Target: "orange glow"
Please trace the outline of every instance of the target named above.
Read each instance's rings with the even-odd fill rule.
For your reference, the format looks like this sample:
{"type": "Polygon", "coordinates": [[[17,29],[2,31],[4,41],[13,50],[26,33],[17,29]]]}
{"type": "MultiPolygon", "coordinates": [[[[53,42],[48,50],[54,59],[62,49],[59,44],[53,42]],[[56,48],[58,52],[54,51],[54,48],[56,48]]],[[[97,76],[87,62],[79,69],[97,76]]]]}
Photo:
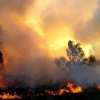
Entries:
{"type": "Polygon", "coordinates": [[[16,94],[16,92],[12,95],[8,93],[3,93],[3,95],[0,95],[0,98],[3,99],[18,99],[22,98],[22,95],[20,95],[20,96],[16,94]]]}
{"type": "Polygon", "coordinates": [[[46,93],[50,95],[63,95],[65,93],[69,93],[69,91],[65,89],[58,89],[60,90],[56,92],[56,91],[49,90],[45,90],[46,93]]]}
{"type": "Polygon", "coordinates": [[[97,89],[100,90],[100,86],[97,86],[97,89]]]}
{"type": "Polygon", "coordinates": [[[1,68],[3,66],[1,62],[0,65],[1,68]]]}
{"type": "MultiPolygon", "coordinates": [[[[79,22],[85,22],[83,23],[84,25],[95,15],[93,15],[95,10],[97,7],[97,0],[86,3],[85,6],[77,6],[77,3],[73,3],[75,2],[69,0],[68,5],[69,6],[64,6],[68,3],[66,2],[67,1],[63,2],[60,0],[56,1],[58,0],[51,1],[53,0],[44,0],[43,2],[40,0],[31,0],[26,0],[22,2],[24,3],[25,1],[33,1],[31,4],[27,3],[26,5],[26,2],[24,7],[23,5],[18,6],[16,6],[16,2],[12,2],[7,5],[4,6],[1,10],[2,10],[0,14],[0,26],[2,26],[5,34],[6,39],[3,40],[5,40],[4,45],[4,51],[7,52],[5,58],[5,62],[7,66],[8,62],[8,57],[6,57],[8,53],[12,55],[12,58],[19,56],[16,52],[18,52],[18,50],[14,49],[12,49],[13,47],[12,46],[17,44],[17,41],[19,42],[19,38],[14,39],[18,33],[23,34],[28,34],[28,36],[31,36],[30,40],[33,40],[30,42],[34,44],[33,45],[37,46],[36,51],[39,49],[40,49],[50,56],[54,57],[58,57],[62,56],[66,57],[66,52],[67,44],[68,40],[72,40],[74,41],[78,39],[73,35],[75,35],[74,30],[76,30],[78,26],[79,28],[80,26],[79,22]],[[20,12],[19,13],[19,8],[22,8],[20,11],[26,11],[24,12],[20,12]],[[13,8],[14,4],[16,9],[10,9],[13,8]],[[6,11],[6,6],[8,7],[8,11],[6,11]],[[14,55],[10,53],[15,53],[15,55],[14,55]],[[39,48],[40,46],[41,43],[41,48],[39,48]],[[6,49],[9,48],[11,48],[10,49],[6,49]],[[76,16],[79,15],[81,16],[76,16]],[[73,11],[72,9],[73,7],[73,11]],[[88,8],[88,12],[87,10],[88,8]],[[32,37],[31,35],[32,33],[32,37]],[[38,43],[37,41],[38,39],[38,43]]],[[[85,44],[87,45],[82,47],[86,54],[87,52],[88,47],[88,43],[85,44]]],[[[30,46],[32,51],[32,49],[35,50],[34,46],[30,46]]],[[[21,42],[19,44],[22,45],[21,42]]],[[[83,43],[81,42],[82,45],[85,41],[83,43]]]]}
{"type": "Polygon", "coordinates": [[[36,96],[43,96],[42,92],[41,94],[36,94],[36,96]]]}
{"type": "MultiPolygon", "coordinates": [[[[59,24],[57,23],[57,26],[56,23],[52,23],[54,26],[51,27],[47,24],[48,27],[45,29],[45,28],[44,29],[42,25],[43,23],[42,24],[41,13],[47,7],[47,5],[49,5],[51,1],[51,0],[46,0],[44,2],[42,2],[38,0],[35,3],[37,4],[34,6],[34,4],[33,4],[29,6],[29,9],[27,9],[25,16],[19,16],[19,15],[17,15],[17,13],[16,14],[12,12],[10,13],[10,15],[9,15],[11,20],[20,30],[25,30],[25,27],[28,27],[32,32],[31,34],[33,34],[33,40],[34,40],[34,30],[38,36],[37,36],[37,40],[39,40],[39,42],[35,44],[37,45],[37,47],[40,47],[40,44],[39,43],[41,43],[41,46],[42,48],[39,48],[41,49],[48,54],[50,56],[55,58],[55,57],[60,57],[60,56],[63,56],[66,57],[66,48],[67,48],[67,43],[69,40],[72,40],[75,41],[75,39],[73,35],[73,31],[69,25],[62,24],[59,22],[59,24]],[[43,39],[43,41],[40,41],[40,39],[43,39]],[[38,39],[38,37],[40,38],[38,39]],[[61,53],[60,51],[62,51],[61,53]],[[40,8],[42,8],[40,9],[40,8]]],[[[83,46],[83,50],[85,51],[86,55],[88,55],[89,48],[90,48],[87,43],[87,45],[83,46]]],[[[9,29],[10,25],[8,24],[7,26],[6,23],[5,23],[1,21],[2,22],[2,26],[5,27],[6,30],[8,30],[9,29]]],[[[6,48],[6,50],[7,52],[15,52],[12,49],[10,51],[6,48]]],[[[7,61],[7,58],[5,57],[5,62],[4,63],[7,63],[8,61],[7,61]]],[[[11,32],[10,33],[13,33],[10,28],[10,30],[11,32]]],[[[13,43],[15,40],[13,40],[13,43]]],[[[32,47],[32,49],[35,49],[32,47]]],[[[10,48],[9,46],[8,48],[10,48]]],[[[11,35],[11,36],[13,36],[11,35]]],[[[4,18],[4,17],[3,17],[4,18]]],[[[87,17],[86,17],[87,18],[87,17]]],[[[4,19],[3,20],[4,20],[4,19]]],[[[29,34],[29,33],[28,33],[29,34]]],[[[34,42],[34,41],[33,41],[34,42]]],[[[7,46],[6,46],[7,47],[7,46]]]]}
{"type": "Polygon", "coordinates": [[[52,95],[63,95],[65,93],[80,93],[84,90],[82,90],[82,87],[78,86],[79,87],[74,87],[74,83],[70,83],[70,82],[67,84],[67,88],[69,89],[59,89],[58,91],[46,90],[45,91],[47,94],[52,95]]]}
{"type": "Polygon", "coordinates": [[[83,46],[83,51],[84,51],[86,56],[87,56],[91,55],[89,53],[91,48],[91,44],[87,44],[89,45],[83,45],[82,48],[83,46]]]}

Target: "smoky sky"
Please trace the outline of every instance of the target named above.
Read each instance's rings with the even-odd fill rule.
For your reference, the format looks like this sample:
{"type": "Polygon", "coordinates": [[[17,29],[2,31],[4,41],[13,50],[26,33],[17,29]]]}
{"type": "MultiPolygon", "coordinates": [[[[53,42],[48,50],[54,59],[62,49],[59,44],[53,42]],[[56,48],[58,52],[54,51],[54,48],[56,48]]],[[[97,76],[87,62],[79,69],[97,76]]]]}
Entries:
{"type": "Polygon", "coordinates": [[[87,25],[82,24],[84,23],[79,23],[81,24],[80,28],[79,28],[75,30],[75,34],[77,34],[77,36],[74,36],[79,39],[81,40],[79,41],[84,41],[85,39],[86,43],[88,40],[90,43],[95,42],[95,43],[99,41],[99,37],[100,29],[99,30],[100,26],[100,23],[99,25],[100,18],[99,20],[100,16],[100,6],[98,6],[94,13],[93,17],[85,24],[87,25]]]}
{"type": "MultiPolygon", "coordinates": [[[[73,31],[72,36],[76,38],[75,39],[79,40],[84,43],[86,41],[87,43],[90,42],[90,39],[91,38],[91,40],[92,40],[94,36],[98,37],[98,33],[95,32],[95,30],[99,30],[98,26],[99,20],[99,4],[97,0],[93,1],[87,0],[89,1],[83,0],[85,1],[79,0],[71,0],[73,1],[66,0],[60,1],[62,0],[55,0],[51,2],[44,11],[42,15],[43,26],[44,32],[46,32],[48,34],[49,29],[55,28],[60,29],[65,26],[67,27],[65,28],[69,27],[73,31]],[[88,37],[90,36],[88,35],[92,34],[91,37],[88,37]],[[95,29],[96,27],[97,29],[95,29]]],[[[54,33],[52,34],[56,34],[58,33],[54,33]]],[[[70,33],[66,33],[67,35],[70,33]]]]}
{"type": "MultiPolygon", "coordinates": [[[[67,41],[71,39],[75,39],[74,40],[86,45],[95,43],[99,42],[99,36],[100,28],[99,30],[100,24],[99,25],[100,15],[100,1],[98,0],[90,1],[92,0],[62,0],[44,0],[44,2],[43,2],[39,0],[0,0],[0,50],[2,50],[4,59],[4,63],[5,67],[7,73],[14,74],[26,74],[30,76],[36,81],[42,83],[41,79],[43,79],[46,75],[45,81],[44,79],[43,83],[49,82],[48,83],[52,80],[56,83],[56,80],[63,80],[68,78],[67,75],[66,67],[62,65],[63,69],[62,71],[54,62],[54,60],[53,56],[55,57],[66,56],[67,41]]],[[[76,73],[76,70],[72,70],[72,75],[74,76],[73,72],[74,73],[76,73]]],[[[89,75],[88,74],[88,79],[93,79],[89,77],[90,76],[95,74],[93,74],[89,75]]],[[[98,66],[97,68],[96,66],[95,73],[97,73],[98,66]]],[[[81,72],[81,76],[82,76],[86,75],[84,73],[82,74],[81,72]]],[[[91,68],[91,73],[94,71],[91,68]]],[[[93,81],[90,82],[94,82],[94,79],[93,81]]]]}
{"type": "MultiPolygon", "coordinates": [[[[26,25],[22,22],[25,17],[27,13],[27,10],[30,5],[30,1],[34,6],[34,2],[30,0],[24,0],[18,1],[12,0],[8,2],[7,0],[0,1],[0,40],[0,50],[1,50],[3,54],[4,62],[5,73],[7,74],[20,75],[18,74],[30,76],[33,79],[32,84],[34,83],[34,82],[39,84],[39,83],[43,84],[44,83],[48,83],[53,80],[54,71],[55,69],[57,70],[56,64],[54,63],[54,59],[48,55],[48,53],[43,49],[41,48],[45,48],[41,45],[44,45],[46,49],[47,48],[48,48],[46,44],[45,45],[46,39],[46,38],[40,36],[33,27],[33,29],[26,25]],[[43,79],[44,79],[45,75],[46,77],[44,81],[40,80],[43,79]]],[[[29,81],[30,83],[30,80],[29,81]]]]}
{"type": "Polygon", "coordinates": [[[1,0],[0,3],[0,10],[3,14],[3,12],[7,13],[11,13],[8,11],[14,12],[12,13],[17,13],[21,15],[25,13],[28,8],[30,4],[34,2],[33,0],[16,0],[18,1],[12,0],[7,1],[9,0],[1,0]]]}

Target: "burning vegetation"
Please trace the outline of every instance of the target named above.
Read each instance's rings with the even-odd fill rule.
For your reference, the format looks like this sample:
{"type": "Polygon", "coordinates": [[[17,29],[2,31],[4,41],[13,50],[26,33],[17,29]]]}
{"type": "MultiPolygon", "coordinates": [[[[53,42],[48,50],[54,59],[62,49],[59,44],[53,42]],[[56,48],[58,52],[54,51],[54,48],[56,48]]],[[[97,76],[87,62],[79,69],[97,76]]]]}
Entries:
{"type": "MultiPolygon", "coordinates": [[[[99,82],[98,81],[98,85],[93,81],[87,80],[85,81],[83,77],[85,76],[82,76],[84,72],[87,74],[85,71],[92,68],[89,66],[94,66],[94,63],[98,62],[98,61],[94,55],[90,55],[87,59],[85,56],[85,54],[81,47],[80,43],[74,44],[74,42],[73,41],[69,41],[68,44],[68,48],[66,49],[67,55],[69,59],[70,60],[66,60],[64,57],[60,57],[58,60],[56,57],[55,62],[59,69],[67,72],[67,79],[64,81],[63,87],[65,86],[64,84],[68,83],[67,84],[66,88],[63,88],[59,85],[58,85],[55,90],[53,87],[55,87],[55,84],[50,88],[49,89],[45,87],[41,86],[43,88],[39,88],[39,93],[34,91],[38,88],[34,89],[35,88],[31,87],[25,83],[26,79],[26,76],[18,76],[22,78],[21,79],[17,78],[13,79],[13,80],[6,75],[5,75],[4,71],[5,72],[4,68],[2,52],[0,50],[0,94],[1,92],[0,97],[2,99],[15,99],[15,98],[19,99],[25,96],[22,95],[32,96],[36,96],[53,95],[62,95],[72,93],[72,94],[75,93],[75,94],[79,93],[83,93],[87,88],[92,86],[94,83],[94,86],[98,89],[96,90],[100,90],[99,82]],[[14,92],[13,94],[7,91],[12,88],[14,88],[13,92],[14,92]],[[85,86],[81,84],[87,84],[87,86],[88,87],[84,88],[85,86]],[[19,96],[17,93],[21,92],[20,93],[19,96]],[[83,82],[85,83],[80,83],[80,81],[83,82]],[[92,81],[92,85],[90,84],[92,81]],[[82,74],[77,74],[80,73],[82,74]],[[1,90],[4,89],[3,91],[1,90]],[[25,78],[25,82],[24,80],[25,78]],[[16,92],[14,91],[18,91],[16,92]],[[24,90],[24,94],[23,92],[24,90]],[[6,83],[8,84],[5,84],[6,83]]],[[[31,79],[27,78],[27,81],[31,79]]],[[[38,85],[35,87],[39,87],[38,85]]],[[[99,63],[96,64],[99,65],[99,63]]],[[[64,75],[63,77],[65,77],[64,75]]]]}
{"type": "Polygon", "coordinates": [[[48,90],[46,90],[44,91],[50,95],[63,95],[65,93],[80,93],[84,90],[81,89],[83,88],[79,86],[75,87],[74,84],[75,83],[70,83],[70,81],[67,85],[66,89],[60,89],[56,92],[48,90]]]}
{"type": "Polygon", "coordinates": [[[3,99],[18,99],[22,98],[22,95],[20,95],[20,96],[16,94],[16,92],[13,94],[5,93],[4,91],[4,93],[0,95],[0,98],[3,99]]]}

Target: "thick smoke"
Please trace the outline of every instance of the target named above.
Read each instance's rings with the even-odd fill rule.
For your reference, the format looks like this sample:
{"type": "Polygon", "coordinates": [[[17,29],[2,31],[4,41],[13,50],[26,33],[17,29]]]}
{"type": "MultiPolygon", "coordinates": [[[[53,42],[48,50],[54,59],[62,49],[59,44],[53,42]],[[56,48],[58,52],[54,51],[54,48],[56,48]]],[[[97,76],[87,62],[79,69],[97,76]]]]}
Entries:
{"type": "Polygon", "coordinates": [[[81,22],[79,23],[80,27],[79,29],[78,26],[75,30],[75,37],[81,41],[84,41],[85,39],[85,42],[93,43],[97,44],[95,43],[99,42],[99,38],[100,28],[99,29],[100,25],[99,23],[100,19],[99,20],[100,16],[100,1],[98,0],[98,2],[99,2],[93,15],[91,19],[85,23],[85,26],[83,22],[81,22]]]}
{"type": "MultiPolygon", "coordinates": [[[[84,43],[85,41],[86,43],[90,42],[90,40],[89,42],[90,38],[92,43],[93,38],[89,37],[91,33],[93,37],[94,36],[98,36],[95,30],[93,29],[99,30],[98,26],[99,18],[99,0],[92,1],[90,0],[86,1],[80,0],[62,0],[64,1],[59,0],[55,0],[51,2],[50,3],[44,11],[41,16],[42,16],[43,28],[45,33],[46,32],[48,35],[49,33],[48,31],[51,30],[50,33],[56,35],[52,32],[54,32],[54,30],[59,29],[59,31],[62,30],[62,32],[57,35],[63,36],[60,34],[62,34],[64,27],[69,28],[72,32],[72,37],[74,34],[75,40],[76,38],[79,42],[79,40],[84,43]]],[[[67,35],[71,34],[66,32],[65,34],[63,33],[64,35],[69,36],[67,35]]]]}
{"type": "Polygon", "coordinates": [[[63,79],[64,81],[63,76],[66,76],[66,73],[59,69],[57,67],[54,60],[47,51],[48,50],[47,39],[38,34],[38,33],[35,29],[34,30],[35,26],[33,26],[33,29],[25,24],[23,20],[27,15],[28,8],[29,8],[31,4],[34,4],[33,0],[20,0],[16,1],[14,0],[10,0],[9,2],[6,0],[1,0],[0,3],[0,50],[2,51],[4,60],[5,73],[4,79],[4,83],[12,83],[12,81],[16,82],[16,80],[19,80],[20,82],[20,78],[23,79],[23,75],[27,76],[25,80],[27,83],[31,84],[31,85],[33,88],[35,84],[42,84],[40,85],[47,84],[52,84],[56,83],[61,80],[62,81],[63,79]],[[27,77],[30,77],[28,81],[27,81],[27,77]],[[6,75],[7,78],[5,78],[6,75]],[[59,75],[59,79],[58,77],[59,75]]]}
{"type": "Polygon", "coordinates": [[[1,26],[0,27],[0,49],[4,48],[3,47],[3,41],[2,43],[3,39],[3,30],[1,26]]]}
{"type": "MultiPolygon", "coordinates": [[[[98,85],[99,83],[99,69],[100,71],[99,65],[99,61],[95,61],[97,62],[91,64],[91,59],[93,60],[92,62],[94,62],[94,56],[90,56],[90,57],[86,59],[83,57],[85,57],[84,53],[81,48],[78,50],[80,51],[74,51],[74,54],[68,53],[70,51],[67,51],[69,59],[69,62],[66,58],[62,57],[59,59],[55,59],[52,57],[59,56],[66,56],[65,51],[66,46],[66,42],[70,39],[74,39],[79,41],[83,44],[93,44],[98,41],[99,43],[99,9],[100,11],[99,4],[99,0],[93,0],[95,1],[87,0],[89,1],[77,0],[44,0],[44,2],[43,2],[39,0],[0,0],[0,49],[3,53],[5,69],[6,73],[7,74],[20,75],[18,74],[25,75],[31,77],[30,81],[32,86],[35,84],[50,84],[57,83],[57,82],[61,84],[73,80],[75,81],[77,85],[81,85],[84,86],[87,84],[94,84],[98,85]],[[69,63],[72,62],[72,64],[69,63]],[[95,40],[93,39],[96,38],[95,40]],[[79,52],[81,53],[76,53],[79,52]]],[[[76,47],[81,47],[80,46],[79,43],[76,47]]]]}
{"type": "MultiPolygon", "coordinates": [[[[70,79],[70,80],[75,82],[77,85],[81,85],[84,88],[86,88],[90,86],[98,86],[100,83],[100,78],[99,80],[100,74],[99,75],[100,67],[100,63],[99,59],[95,59],[97,58],[93,55],[90,55],[87,59],[85,56],[84,52],[81,47],[80,43],[74,44],[74,42],[73,41],[69,41],[68,44],[67,54],[69,58],[69,61],[63,62],[64,65],[65,63],[68,70],[69,75],[68,79],[70,79]]],[[[61,61],[62,59],[58,59],[61,61]]],[[[63,59],[64,60],[64,57],[63,59]]]]}

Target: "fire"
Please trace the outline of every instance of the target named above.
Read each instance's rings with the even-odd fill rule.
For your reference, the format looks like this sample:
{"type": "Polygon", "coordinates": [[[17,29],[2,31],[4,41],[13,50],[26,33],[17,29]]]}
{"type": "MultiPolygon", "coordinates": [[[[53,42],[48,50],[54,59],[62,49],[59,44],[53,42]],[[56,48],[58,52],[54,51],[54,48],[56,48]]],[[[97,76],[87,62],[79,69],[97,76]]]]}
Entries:
{"type": "Polygon", "coordinates": [[[18,99],[22,98],[22,95],[20,95],[20,96],[15,93],[17,92],[14,92],[14,94],[5,93],[5,92],[1,95],[0,93],[0,98],[3,99],[18,99]]]}
{"type": "Polygon", "coordinates": [[[50,95],[63,95],[65,93],[69,93],[69,91],[65,89],[59,89],[59,91],[55,92],[57,91],[55,91],[50,90],[52,91],[49,90],[44,91],[50,95]]]}
{"type": "Polygon", "coordinates": [[[69,88],[70,92],[74,93],[78,93],[82,92],[82,87],[78,86],[79,87],[74,87],[74,84],[72,83],[68,83],[67,86],[69,88]]]}
{"type": "Polygon", "coordinates": [[[46,90],[45,91],[47,94],[52,95],[63,95],[65,93],[80,93],[84,90],[82,90],[82,87],[78,86],[79,87],[74,87],[74,83],[70,83],[70,82],[67,84],[67,88],[69,89],[59,89],[58,91],[46,90]]]}
{"type": "Polygon", "coordinates": [[[97,86],[97,89],[100,90],[100,86],[97,86]]]}

